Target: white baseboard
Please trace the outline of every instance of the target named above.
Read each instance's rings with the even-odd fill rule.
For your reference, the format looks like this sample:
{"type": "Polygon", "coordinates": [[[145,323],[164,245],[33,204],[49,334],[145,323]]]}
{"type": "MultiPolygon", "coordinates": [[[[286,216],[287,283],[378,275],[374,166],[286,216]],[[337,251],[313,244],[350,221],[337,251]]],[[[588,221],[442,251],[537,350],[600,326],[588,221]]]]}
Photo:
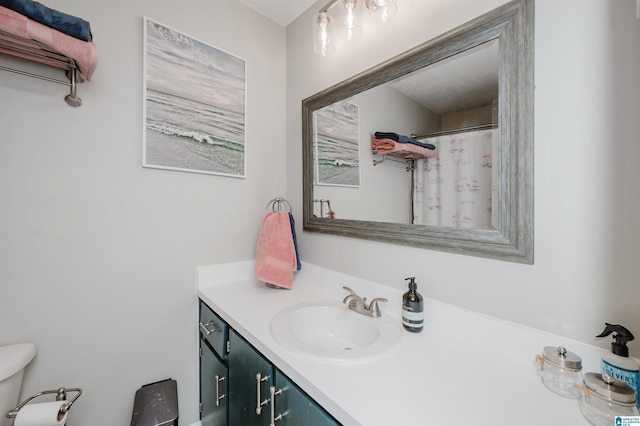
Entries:
{"type": "Polygon", "coordinates": [[[202,426],[201,422],[199,421],[196,422],[191,424],[190,426],[202,426]]]}

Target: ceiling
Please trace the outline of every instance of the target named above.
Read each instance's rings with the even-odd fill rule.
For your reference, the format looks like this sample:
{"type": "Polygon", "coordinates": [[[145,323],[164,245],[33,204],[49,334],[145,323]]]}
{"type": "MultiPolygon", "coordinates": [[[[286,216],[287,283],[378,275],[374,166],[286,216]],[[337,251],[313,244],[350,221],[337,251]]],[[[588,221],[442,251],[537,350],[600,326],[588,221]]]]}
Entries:
{"type": "Polygon", "coordinates": [[[288,26],[292,22],[317,1],[315,0],[236,0],[239,2],[253,9],[257,12],[274,21],[284,27],[288,26]]]}

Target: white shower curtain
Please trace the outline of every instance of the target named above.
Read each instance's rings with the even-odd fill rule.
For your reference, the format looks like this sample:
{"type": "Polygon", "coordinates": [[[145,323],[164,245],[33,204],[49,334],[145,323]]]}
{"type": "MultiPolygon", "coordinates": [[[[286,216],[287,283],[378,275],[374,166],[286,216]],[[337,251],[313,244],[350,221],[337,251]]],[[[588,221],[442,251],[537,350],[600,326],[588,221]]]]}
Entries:
{"type": "Polygon", "coordinates": [[[498,129],[488,129],[422,139],[421,142],[432,144],[436,146],[437,157],[433,158],[416,160],[416,168],[414,172],[413,193],[413,223],[461,228],[488,229],[497,229],[499,225],[497,221],[498,215],[497,183],[498,171],[493,162],[493,158],[497,158],[498,129]]]}

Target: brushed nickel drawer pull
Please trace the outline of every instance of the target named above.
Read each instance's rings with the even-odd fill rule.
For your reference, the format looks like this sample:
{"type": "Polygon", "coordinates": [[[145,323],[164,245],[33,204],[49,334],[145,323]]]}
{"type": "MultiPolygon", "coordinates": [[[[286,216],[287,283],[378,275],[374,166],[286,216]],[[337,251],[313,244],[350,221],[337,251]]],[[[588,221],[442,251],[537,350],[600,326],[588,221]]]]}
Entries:
{"type": "Polygon", "coordinates": [[[270,387],[271,403],[270,422],[270,426],[275,426],[275,422],[281,420],[283,416],[280,412],[276,418],[275,414],[275,396],[281,394],[282,394],[282,389],[278,389],[276,392],[276,388],[273,386],[270,387]]]}
{"type": "Polygon", "coordinates": [[[220,382],[225,380],[225,376],[221,377],[219,375],[215,375],[216,385],[215,384],[216,390],[216,406],[220,406],[220,399],[221,399],[225,398],[226,394],[224,394],[220,395],[219,390],[219,384],[220,382]]]}
{"type": "Polygon", "coordinates": [[[265,399],[264,401],[261,401],[261,382],[269,380],[269,376],[263,376],[259,373],[257,373],[256,376],[257,388],[256,393],[257,397],[256,408],[256,414],[261,416],[262,406],[266,405],[269,401],[269,399],[265,399]]]}
{"type": "Polygon", "coordinates": [[[199,323],[200,330],[207,336],[216,331],[218,331],[213,327],[210,329],[206,328],[211,325],[215,323],[212,321],[207,322],[206,324],[202,322],[199,323]]]}

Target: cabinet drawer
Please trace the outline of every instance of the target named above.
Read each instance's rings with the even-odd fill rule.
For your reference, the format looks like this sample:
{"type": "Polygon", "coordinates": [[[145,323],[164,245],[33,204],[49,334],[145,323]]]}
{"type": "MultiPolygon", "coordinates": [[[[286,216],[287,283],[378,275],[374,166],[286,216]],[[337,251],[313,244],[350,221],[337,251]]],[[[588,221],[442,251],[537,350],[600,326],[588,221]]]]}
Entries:
{"type": "Polygon", "coordinates": [[[205,304],[204,302],[200,301],[200,315],[199,324],[200,334],[211,346],[221,359],[226,359],[227,353],[226,348],[228,336],[228,325],[205,304]]]}

